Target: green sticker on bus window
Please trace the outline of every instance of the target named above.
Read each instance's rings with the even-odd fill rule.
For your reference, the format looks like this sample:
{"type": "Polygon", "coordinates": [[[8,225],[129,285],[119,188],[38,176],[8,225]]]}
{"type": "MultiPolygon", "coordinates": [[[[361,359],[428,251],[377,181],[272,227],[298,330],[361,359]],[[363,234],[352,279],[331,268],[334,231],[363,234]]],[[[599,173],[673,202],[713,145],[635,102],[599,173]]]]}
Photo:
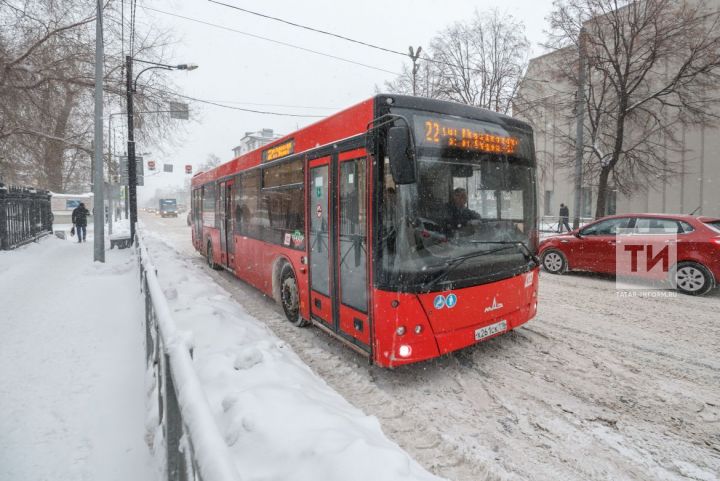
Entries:
{"type": "Polygon", "coordinates": [[[316,196],[318,197],[322,197],[322,187],[318,186],[317,188],[316,186],[316,196]]]}

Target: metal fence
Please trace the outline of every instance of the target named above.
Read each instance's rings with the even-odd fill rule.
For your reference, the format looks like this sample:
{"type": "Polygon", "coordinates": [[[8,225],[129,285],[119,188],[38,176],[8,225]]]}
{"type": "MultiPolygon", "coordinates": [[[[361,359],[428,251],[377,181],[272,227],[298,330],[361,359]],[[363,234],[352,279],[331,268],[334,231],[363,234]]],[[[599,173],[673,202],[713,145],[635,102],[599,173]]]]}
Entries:
{"type": "Polygon", "coordinates": [[[230,456],[226,443],[218,430],[193,366],[192,351],[188,346],[184,336],[176,330],[169,306],[159,283],[156,270],[138,231],[136,237],[142,290],[145,300],[146,352],[146,362],[153,375],[158,406],[158,420],[165,446],[163,453],[155,453],[164,456],[165,473],[167,481],[238,481],[240,478],[230,456]]]}
{"type": "Polygon", "coordinates": [[[9,186],[0,183],[0,250],[9,250],[35,240],[52,232],[52,215],[50,199],[52,195],[47,191],[30,188],[9,186]]]}

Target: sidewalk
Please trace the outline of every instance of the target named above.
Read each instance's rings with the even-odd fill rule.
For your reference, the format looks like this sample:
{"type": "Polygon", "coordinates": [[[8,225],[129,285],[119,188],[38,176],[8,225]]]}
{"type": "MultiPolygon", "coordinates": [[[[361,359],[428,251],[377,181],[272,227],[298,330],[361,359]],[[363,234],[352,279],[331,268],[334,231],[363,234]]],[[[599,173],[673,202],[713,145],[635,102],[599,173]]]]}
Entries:
{"type": "Polygon", "coordinates": [[[136,265],[130,249],[107,251],[105,264],[93,264],[93,241],[78,245],[73,237],[65,241],[51,237],[13,251],[0,252],[0,438],[0,481],[155,480],[152,460],[145,441],[145,377],[142,324],[143,312],[138,286],[136,265]]]}

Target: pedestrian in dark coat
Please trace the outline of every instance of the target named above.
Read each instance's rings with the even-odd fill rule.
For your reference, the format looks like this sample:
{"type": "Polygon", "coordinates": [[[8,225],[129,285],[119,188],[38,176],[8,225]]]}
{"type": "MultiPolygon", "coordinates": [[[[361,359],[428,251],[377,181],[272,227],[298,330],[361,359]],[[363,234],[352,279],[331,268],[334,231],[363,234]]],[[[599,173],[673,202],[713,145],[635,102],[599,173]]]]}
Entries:
{"type": "Polygon", "coordinates": [[[569,223],[569,209],[563,202],[560,205],[559,217],[560,217],[558,228],[558,232],[563,232],[563,225],[569,233],[571,230],[569,223]]]}
{"type": "Polygon", "coordinates": [[[72,212],[72,223],[74,224],[75,228],[78,238],[78,242],[84,242],[86,238],[87,217],[91,214],[85,207],[84,203],[80,203],[72,212]]]}

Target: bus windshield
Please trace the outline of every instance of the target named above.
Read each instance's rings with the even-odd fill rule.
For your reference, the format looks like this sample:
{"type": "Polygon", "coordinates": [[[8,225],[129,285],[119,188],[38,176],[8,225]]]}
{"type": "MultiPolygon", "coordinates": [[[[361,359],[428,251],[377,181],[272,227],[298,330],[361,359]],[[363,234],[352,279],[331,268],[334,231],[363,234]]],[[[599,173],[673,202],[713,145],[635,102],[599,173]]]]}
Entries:
{"type": "Polygon", "coordinates": [[[161,211],[169,212],[173,212],[177,211],[177,204],[176,199],[160,199],[159,203],[159,207],[161,211]]]}
{"type": "Polygon", "coordinates": [[[419,292],[469,286],[510,277],[534,267],[533,255],[536,250],[535,172],[532,162],[500,153],[460,152],[455,155],[435,149],[421,149],[417,158],[417,183],[407,185],[394,185],[389,169],[385,170],[381,212],[381,281],[400,290],[419,292]]]}

